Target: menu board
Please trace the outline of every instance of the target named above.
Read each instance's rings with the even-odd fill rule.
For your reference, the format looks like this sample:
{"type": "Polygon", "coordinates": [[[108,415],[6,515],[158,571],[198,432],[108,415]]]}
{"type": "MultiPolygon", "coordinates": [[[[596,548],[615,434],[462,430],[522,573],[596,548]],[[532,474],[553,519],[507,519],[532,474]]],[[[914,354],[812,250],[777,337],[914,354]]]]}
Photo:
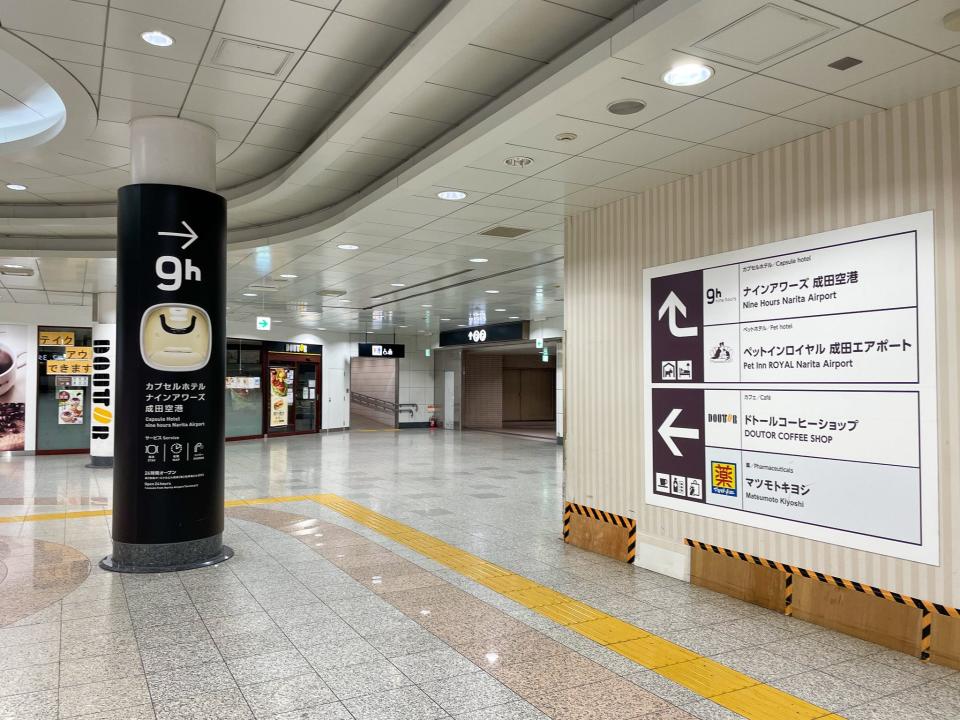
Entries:
{"type": "Polygon", "coordinates": [[[933,220],[928,212],[644,270],[645,500],[650,504],[930,564],[939,563],[933,220]]]}

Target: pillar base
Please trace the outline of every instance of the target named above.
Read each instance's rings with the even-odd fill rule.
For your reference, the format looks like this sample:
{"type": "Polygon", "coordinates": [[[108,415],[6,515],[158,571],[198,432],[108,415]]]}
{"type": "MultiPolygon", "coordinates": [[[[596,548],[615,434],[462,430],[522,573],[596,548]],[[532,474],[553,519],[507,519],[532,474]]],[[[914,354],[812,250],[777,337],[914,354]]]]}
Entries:
{"type": "Polygon", "coordinates": [[[113,541],[113,554],[102,559],[99,564],[102,569],[115,572],[136,573],[154,573],[179,571],[211,566],[233,557],[234,551],[222,543],[222,533],[210,537],[197,540],[173,543],[138,544],[113,541]]]}
{"type": "Polygon", "coordinates": [[[114,462],[113,456],[94,456],[90,455],[90,462],[85,465],[86,468],[97,469],[109,469],[113,468],[114,462]]]}

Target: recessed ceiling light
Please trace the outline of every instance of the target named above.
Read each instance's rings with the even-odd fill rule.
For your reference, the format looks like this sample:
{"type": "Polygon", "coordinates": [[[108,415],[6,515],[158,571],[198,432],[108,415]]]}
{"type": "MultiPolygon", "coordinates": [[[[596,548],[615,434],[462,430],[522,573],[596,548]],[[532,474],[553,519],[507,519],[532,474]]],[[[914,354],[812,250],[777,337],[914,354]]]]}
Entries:
{"type": "Polygon", "coordinates": [[[295,274],[283,273],[285,274],[280,274],[279,277],[286,279],[293,279],[299,277],[295,274]]]}
{"type": "Polygon", "coordinates": [[[457,327],[468,327],[464,324],[458,324],[457,327]]]}
{"type": "Polygon", "coordinates": [[[316,329],[320,331],[326,331],[326,328],[322,327],[320,327],[316,329]]]}
{"type": "Polygon", "coordinates": [[[441,321],[448,322],[452,319],[449,318],[440,318],[441,321]]]}
{"type": "Polygon", "coordinates": [[[509,316],[508,319],[514,320],[518,320],[521,318],[518,316],[509,316]]]}
{"type": "Polygon", "coordinates": [[[17,264],[3,264],[2,267],[8,269],[22,269],[26,266],[18,264],[17,264]]]}
{"type": "Polygon", "coordinates": [[[168,47],[174,44],[174,39],[169,35],[159,30],[152,30],[141,33],[141,38],[147,43],[153,46],[162,47],[168,47]]]}
{"type": "Polygon", "coordinates": [[[351,251],[359,249],[359,246],[352,244],[339,244],[337,247],[342,250],[347,250],[351,251]]]}
{"type": "Polygon", "coordinates": [[[524,168],[534,163],[533,158],[526,156],[514,156],[505,159],[504,164],[510,167],[524,168]]]}
{"type": "Polygon", "coordinates": [[[407,328],[407,325],[399,325],[398,328],[402,328],[403,329],[407,328]]]}
{"type": "Polygon", "coordinates": [[[646,104],[643,100],[629,99],[611,102],[607,107],[608,112],[618,115],[629,115],[637,113],[645,109],[646,104]]]}
{"type": "Polygon", "coordinates": [[[504,308],[495,308],[494,311],[497,312],[506,312],[506,309],[504,308]]]}
{"type": "Polygon", "coordinates": [[[391,283],[391,286],[394,287],[405,287],[405,283],[391,283]]]}
{"type": "Polygon", "coordinates": [[[467,197],[465,192],[453,190],[446,190],[437,193],[437,197],[444,200],[461,200],[467,197]]]}
{"type": "Polygon", "coordinates": [[[421,307],[424,308],[430,308],[433,306],[430,304],[422,304],[421,307]]]}
{"type": "Polygon", "coordinates": [[[341,299],[337,302],[344,303],[348,303],[351,301],[348,299],[344,298],[342,299],[341,299]]]}
{"type": "Polygon", "coordinates": [[[481,258],[477,257],[479,258],[472,258],[471,257],[470,262],[475,263],[484,263],[488,262],[488,258],[481,258]]]}
{"type": "Polygon", "coordinates": [[[562,132],[555,135],[555,140],[562,142],[567,142],[572,141],[577,139],[578,135],[572,132],[562,132]]]}
{"type": "Polygon", "coordinates": [[[258,295],[255,293],[243,293],[243,296],[246,297],[255,297],[258,295]]]}
{"type": "Polygon", "coordinates": [[[498,290],[489,289],[484,291],[486,292],[484,293],[491,294],[499,294],[500,291],[498,290]]]}
{"type": "Polygon", "coordinates": [[[10,183],[6,184],[6,188],[13,191],[22,191],[27,190],[27,186],[22,184],[16,183],[10,183]]]}
{"type": "Polygon", "coordinates": [[[665,72],[662,78],[665,83],[672,86],[684,87],[698,85],[710,79],[714,72],[713,68],[701,63],[685,63],[676,66],[665,72]]]}

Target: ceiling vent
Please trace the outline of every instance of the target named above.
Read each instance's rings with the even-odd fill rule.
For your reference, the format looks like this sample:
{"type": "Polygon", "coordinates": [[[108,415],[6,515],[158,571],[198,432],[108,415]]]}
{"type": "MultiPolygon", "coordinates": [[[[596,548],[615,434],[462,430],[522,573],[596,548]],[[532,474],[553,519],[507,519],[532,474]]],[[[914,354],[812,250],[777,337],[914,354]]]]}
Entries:
{"type": "Polygon", "coordinates": [[[251,72],[266,76],[273,77],[280,75],[292,57],[293,52],[260,44],[221,37],[209,63],[220,67],[251,72]]]}
{"type": "Polygon", "coordinates": [[[347,294],[346,290],[324,289],[316,292],[316,294],[325,297],[329,297],[334,298],[341,297],[347,294]]]}
{"type": "Polygon", "coordinates": [[[774,4],[767,4],[699,41],[692,47],[720,56],[752,65],[765,65],[808,44],[824,39],[839,28],[818,19],[786,9],[774,4]]]}
{"type": "Polygon", "coordinates": [[[253,283],[248,286],[249,289],[252,290],[264,292],[276,292],[279,288],[274,285],[269,285],[261,283],[253,283]]]}
{"type": "Polygon", "coordinates": [[[520,228],[505,226],[497,226],[481,232],[478,235],[508,238],[514,238],[527,233],[530,232],[530,229],[520,228]]]}

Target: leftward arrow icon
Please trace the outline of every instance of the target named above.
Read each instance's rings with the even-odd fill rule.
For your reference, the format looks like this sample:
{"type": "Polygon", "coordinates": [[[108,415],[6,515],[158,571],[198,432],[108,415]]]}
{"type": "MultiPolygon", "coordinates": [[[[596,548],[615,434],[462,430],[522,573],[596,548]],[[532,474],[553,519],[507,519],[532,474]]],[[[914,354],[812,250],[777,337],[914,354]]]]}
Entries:
{"type": "Polygon", "coordinates": [[[682,327],[677,326],[677,313],[686,318],[687,309],[684,304],[674,292],[670,291],[664,302],[660,307],[658,313],[658,319],[662,320],[665,314],[669,313],[668,320],[669,329],[671,334],[676,337],[690,337],[698,335],[698,329],[696,326],[682,327]]]}
{"type": "Polygon", "coordinates": [[[178,232],[172,232],[162,231],[158,232],[158,236],[168,236],[190,238],[181,247],[181,249],[185,249],[191,245],[194,241],[198,239],[198,235],[193,230],[185,220],[180,222],[187,231],[186,233],[178,232]]]}
{"type": "Polygon", "coordinates": [[[674,441],[674,438],[699,439],[700,436],[699,429],[694,428],[674,427],[673,424],[683,410],[674,407],[658,429],[658,432],[669,449],[674,456],[682,457],[683,455],[674,441]]]}

